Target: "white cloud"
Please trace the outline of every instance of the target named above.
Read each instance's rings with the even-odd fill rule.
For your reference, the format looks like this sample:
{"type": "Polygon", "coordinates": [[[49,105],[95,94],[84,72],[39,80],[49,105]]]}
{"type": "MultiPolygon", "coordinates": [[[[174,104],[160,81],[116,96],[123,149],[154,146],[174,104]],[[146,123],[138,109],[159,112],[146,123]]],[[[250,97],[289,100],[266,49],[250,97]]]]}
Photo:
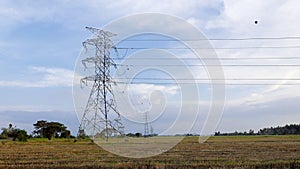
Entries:
{"type": "Polygon", "coordinates": [[[41,75],[40,79],[34,80],[28,81],[30,80],[18,81],[6,81],[4,80],[0,81],[0,86],[3,87],[42,87],[40,88],[49,87],[68,87],[72,86],[73,79],[74,73],[72,70],[69,70],[60,68],[56,68],[36,67],[31,67],[31,71],[32,70],[36,73],[41,74],[41,75]]]}
{"type": "Polygon", "coordinates": [[[174,85],[170,86],[159,85],[149,84],[130,84],[129,87],[129,92],[132,92],[140,94],[145,94],[152,93],[154,91],[162,91],[166,93],[166,94],[170,94],[173,95],[177,93],[178,89],[178,87],[174,85]]]}
{"type": "MultiPolygon", "coordinates": [[[[112,19],[126,15],[142,12],[159,12],[176,15],[180,17],[186,18],[188,22],[201,28],[205,27],[211,37],[257,37],[300,36],[299,30],[300,24],[299,1],[295,0],[284,1],[264,0],[266,1],[254,0],[244,0],[240,1],[230,0],[224,0],[224,8],[222,0],[206,1],[193,0],[188,2],[179,0],[171,1],[166,0],[153,2],[144,0],[138,1],[120,0],[122,1],[56,1],[49,3],[45,1],[28,3],[29,2],[21,2],[17,3],[9,0],[4,0],[0,2],[0,30],[13,31],[12,27],[17,27],[29,22],[41,22],[58,23],[65,26],[69,29],[78,28],[82,29],[84,26],[89,25],[101,27],[107,22],[112,19]],[[255,25],[253,20],[258,20],[259,24],[255,25]],[[216,11],[211,13],[208,9],[216,11]]],[[[281,80],[274,82],[279,85],[261,86],[229,86],[227,94],[229,95],[227,105],[238,109],[237,114],[250,108],[257,108],[261,105],[270,103],[274,104],[274,101],[300,96],[296,86],[287,86],[283,84],[290,82],[281,80]]],[[[73,71],[62,68],[36,67],[31,67],[30,71],[25,74],[28,78],[21,80],[0,80],[0,87],[58,87],[62,86],[71,87],[73,78],[73,71]],[[32,74],[38,78],[31,78],[32,74]]],[[[300,70],[296,67],[285,68],[277,67],[243,68],[237,67],[228,67],[224,69],[225,78],[296,78],[300,76],[300,70]]],[[[218,50],[219,57],[233,57],[237,58],[252,57],[277,57],[296,56],[300,55],[299,50],[263,50],[256,49],[252,50],[218,50]]],[[[271,41],[227,42],[212,42],[214,46],[219,47],[233,46],[237,47],[242,46],[299,45],[299,41],[271,41]]],[[[178,92],[178,88],[165,86],[140,84],[132,88],[141,95],[157,90],[165,92],[172,96],[178,92]]],[[[224,61],[223,64],[297,64],[300,60],[286,61],[250,61],[224,61]]],[[[201,69],[194,71],[196,76],[200,78],[207,78],[206,72],[201,69]]],[[[8,42],[1,39],[0,44],[2,46],[1,53],[5,53],[5,49],[8,42]]],[[[11,53],[5,55],[12,57],[11,53]]],[[[78,78],[75,82],[79,82],[78,78]]]]}
{"type": "Polygon", "coordinates": [[[53,108],[41,106],[40,104],[39,106],[33,105],[35,106],[31,105],[23,105],[17,104],[19,105],[0,105],[0,111],[4,112],[7,111],[24,111],[33,112],[42,111],[46,112],[50,111],[54,111],[53,108]]]}
{"type": "Polygon", "coordinates": [[[134,107],[141,110],[138,111],[144,111],[150,108],[151,103],[153,107],[155,104],[160,105],[166,105],[165,101],[169,101],[178,97],[178,96],[175,95],[178,94],[179,90],[178,86],[174,85],[168,86],[164,85],[150,84],[132,84],[126,85],[118,84],[114,90],[117,102],[122,103],[124,108],[121,109],[128,109],[124,107],[128,107],[129,103],[134,107]]]}
{"type": "Polygon", "coordinates": [[[217,8],[220,4],[223,1],[217,0],[210,1],[200,0],[190,0],[189,3],[179,0],[162,0],[154,2],[154,1],[143,0],[137,1],[124,0],[116,1],[112,1],[107,0],[103,1],[90,1],[86,3],[90,5],[90,7],[96,8],[102,5],[107,10],[113,11],[116,13],[123,13],[128,15],[130,13],[151,12],[158,12],[181,15],[187,15],[189,10],[189,14],[195,13],[200,11],[201,9],[208,8],[217,8]]]}
{"type": "Polygon", "coordinates": [[[146,0],[134,1],[125,0],[115,1],[106,0],[98,1],[81,1],[77,0],[73,1],[65,0],[57,0],[53,2],[42,1],[40,2],[33,1],[19,2],[18,3],[7,0],[0,1],[0,21],[2,21],[0,28],[2,29],[11,30],[8,28],[14,27],[27,22],[47,22],[58,23],[63,25],[70,29],[82,28],[82,25],[89,24],[96,26],[103,26],[103,21],[108,22],[111,20],[128,15],[132,14],[148,12],[164,13],[178,16],[188,18],[194,15],[200,15],[204,21],[209,17],[211,13],[207,13],[207,9],[218,10],[222,4],[222,0],[214,0],[210,1],[202,0],[192,0],[188,3],[178,0],[169,1],[171,0],[151,1],[146,0]]]}
{"type": "Polygon", "coordinates": [[[187,22],[195,26],[196,28],[199,24],[200,26],[201,21],[200,23],[200,20],[193,17],[191,17],[187,19],[187,22]]]}
{"type": "Polygon", "coordinates": [[[43,3],[34,3],[20,2],[18,3],[10,1],[5,0],[0,2],[0,20],[2,23],[0,27],[3,30],[8,30],[12,27],[14,27],[23,24],[27,22],[38,21],[42,21],[46,19],[51,19],[51,18],[55,12],[53,9],[53,6],[43,3]]]}
{"type": "MultiPolygon", "coordinates": [[[[245,0],[241,1],[229,0],[224,0],[224,8],[220,8],[220,16],[210,19],[206,24],[206,30],[213,32],[217,30],[218,36],[214,33],[212,38],[222,37],[226,38],[263,37],[299,36],[299,31],[300,23],[296,21],[300,18],[299,8],[299,1],[294,0],[286,1],[274,1],[270,0],[262,1],[245,0]],[[259,21],[257,25],[253,23],[256,19],[259,21]]],[[[280,79],[273,81],[269,80],[235,81],[227,80],[226,83],[251,84],[257,84],[261,83],[270,85],[261,85],[252,86],[246,85],[240,86],[236,85],[227,87],[227,93],[229,100],[227,100],[227,106],[238,106],[241,111],[247,109],[247,106],[261,105],[284,99],[298,97],[300,93],[296,91],[297,85],[286,85],[289,84],[296,84],[300,81],[286,80],[283,79],[291,79],[300,77],[300,72],[299,67],[262,66],[260,67],[223,67],[225,79],[241,79],[245,78],[262,79],[280,79]],[[239,106],[244,104],[244,107],[239,106]]],[[[299,49],[232,49],[234,50],[216,50],[219,57],[243,59],[248,58],[264,58],[268,57],[272,58],[276,57],[283,58],[293,56],[300,56],[299,49]]],[[[286,46],[299,45],[299,40],[254,40],[250,41],[211,41],[215,47],[232,47],[255,46],[286,46]]],[[[240,64],[244,65],[259,64],[281,65],[288,64],[299,64],[300,60],[266,60],[222,60],[221,64],[240,64]]],[[[192,68],[198,78],[204,78],[208,76],[203,69],[192,68]]],[[[189,21],[200,26],[197,22],[198,18],[191,18],[189,21]]]]}
{"type": "Polygon", "coordinates": [[[277,1],[269,0],[261,1],[245,0],[241,1],[229,0],[224,0],[224,8],[218,18],[210,21],[206,24],[208,29],[220,28],[224,29],[232,35],[241,36],[261,35],[270,36],[275,35],[272,33],[276,33],[276,35],[284,35],[291,34],[298,32],[299,24],[297,21],[300,15],[299,10],[299,1],[295,0],[283,1],[277,1]],[[258,25],[253,24],[255,20],[259,21],[258,25]]]}

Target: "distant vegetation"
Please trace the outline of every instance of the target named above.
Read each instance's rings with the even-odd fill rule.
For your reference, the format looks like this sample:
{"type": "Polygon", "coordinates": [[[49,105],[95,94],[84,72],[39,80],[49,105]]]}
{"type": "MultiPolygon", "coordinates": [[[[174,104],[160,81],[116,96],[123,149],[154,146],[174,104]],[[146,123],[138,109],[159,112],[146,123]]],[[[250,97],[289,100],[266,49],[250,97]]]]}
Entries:
{"type": "Polygon", "coordinates": [[[65,125],[58,122],[49,122],[42,120],[40,121],[38,121],[34,124],[33,125],[35,129],[33,132],[33,133],[35,137],[44,138],[48,138],[50,141],[53,137],[58,138],[70,138],[71,135],[70,132],[65,125]]]}
{"type": "MultiPolygon", "coordinates": [[[[67,128],[64,124],[57,122],[48,122],[44,120],[40,120],[33,124],[35,130],[34,130],[32,134],[28,135],[26,131],[22,129],[15,127],[11,124],[6,128],[2,128],[2,131],[0,135],[0,139],[9,139],[15,141],[27,141],[28,138],[47,138],[49,141],[53,138],[75,138],[67,128]]],[[[257,132],[251,129],[247,132],[248,131],[240,132],[236,131],[231,133],[227,133],[215,132],[214,136],[227,136],[250,135],[291,135],[300,134],[300,124],[292,124],[290,125],[266,128],[261,129],[257,132]]],[[[150,134],[145,136],[141,133],[129,133],[125,135],[128,137],[148,137],[157,136],[157,134],[150,134]]],[[[88,135],[79,135],[79,138],[88,138],[88,135]]],[[[186,134],[182,136],[198,136],[200,135],[186,134]]]]}
{"type": "Polygon", "coordinates": [[[2,131],[0,135],[0,139],[9,139],[15,141],[27,141],[28,138],[33,138],[31,137],[38,138],[47,138],[50,140],[53,138],[69,138],[73,137],[70,132],[65,125],[58,122],[48,122],[44,120],[40,120],[33,124],[34,128],[35,129],[31,135],[28,135],[26,131],[22,129],[15,127],[11,124],[6,128],[2,128],[2,131]]]}
{"type": "Polygon", "coordinates": [[[132,134],[134,133],[129,133],[125,135],[128,137],[149,137],[158,136],[158,134],[153,134],[143,135],[142,133],[138,133],[132,134]]]}
{"type": "Polygon", "coordinates": [[[18,140],[19,141],[27,141],[28,136],[26,131],[24,130],[22,130],[18,128],[12,126],[14,125],[10,124],[9,124],[8,128],[2,128],[2,132],[0,136],[1,139],[12,139],[14,141],[18,140]]]}
{"type": "Polygon", "coordinates": [[[249,130],[249,132],[238,132],[236,131],[232,133],[223,133],[217,132],[216,131],[215,136],[223,136],[240,135],[289,135],[300,134],[300,124],[290,124],[292,125],[287,125],[282,127],[278,126],[279,127],[273,127],[260,129],[258,132],[254,132],[254,130],[249,130]]]}

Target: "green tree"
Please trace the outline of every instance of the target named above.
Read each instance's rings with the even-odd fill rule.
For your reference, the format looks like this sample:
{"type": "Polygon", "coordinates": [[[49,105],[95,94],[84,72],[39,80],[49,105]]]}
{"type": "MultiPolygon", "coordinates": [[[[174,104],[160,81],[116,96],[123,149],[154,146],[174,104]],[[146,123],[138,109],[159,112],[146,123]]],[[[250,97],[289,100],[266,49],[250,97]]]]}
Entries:
{"type": "Polygon", "coordinates": [[[143,136],[142,133],[135,133],[135,136],[138,137],[142,137],[143,136]]]}
{"type": "Polygon", "coordinates": [[[58,122],[48,122],[44,120],[39,120],[41,121],[38,121],[34,124],[33,125],[35,129],[33,133],[37,135],[37,137],[48,138],[50,141],[53,137],[58,138],[69,138],[70,136],[70,132],[65,125],[58,122]]]}
{"type": "Polygon", "coordinates": [[[11,138],[14,141],[18,140],[19,141],[27,141],[28,136],[26,131],[24,130],[19,129],[11,126],[13,125],[11,124],[10,123],[8,128],[2,128],[2,130],[1,137],[7,139],[11,138]]]}
{"type": "Polygon", "coordinates": [[[39,121],[38,121],[34,124],[33,125],[35,129],[35,130],[32,132],[38,136],[36,137],[45,137],[46,134],[44,133],[46,132],[45,129],[47,125],[47,123],[46,125],[47,121],[41,120],[39,121]]]}
{"type": "Polygon", "coordinates": [[[18,129],[14,129],[12,133],[12,136],[14,142],[16,140],[21,141],[27,141],[28,136],[26,131],[24,130],[18,129]]]}

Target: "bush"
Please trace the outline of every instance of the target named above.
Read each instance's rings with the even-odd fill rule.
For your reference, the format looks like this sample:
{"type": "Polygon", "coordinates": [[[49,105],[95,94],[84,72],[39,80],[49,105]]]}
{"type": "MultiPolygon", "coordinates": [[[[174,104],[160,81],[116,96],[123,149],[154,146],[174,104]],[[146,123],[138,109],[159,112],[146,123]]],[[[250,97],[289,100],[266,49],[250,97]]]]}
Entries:
{"type": "Polygon", "coordinates": [[[0,139],[7,139],[7,137],[3,135],[0,135],[0,139]]]}
{"type": "Polygon", "coordinates": [[[19,140],[18,141],[26,142],[28,137],[27,132],[24,130],[18,130],[17,132],[16,130],[17,137],[15,137],[19,140]]]}
{"type": "Polygon", "coordinates": [[[2,128],[3,131],[2,132],[0,136],[1,139],[7,139],[11,138],[14,141],[18,140],[19,141],[27,141],[28,136],[26,131],[24,130],[23,130],[16,128],[8,127],[10,128],[2,128]]]}

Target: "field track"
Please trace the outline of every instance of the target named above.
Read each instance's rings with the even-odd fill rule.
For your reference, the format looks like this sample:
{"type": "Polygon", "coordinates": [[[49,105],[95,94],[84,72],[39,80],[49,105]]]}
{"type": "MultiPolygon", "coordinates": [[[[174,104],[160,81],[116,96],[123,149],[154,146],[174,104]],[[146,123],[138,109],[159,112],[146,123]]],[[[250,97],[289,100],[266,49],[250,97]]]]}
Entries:
{"type": "Polygon", "coordinates": [[[135,159],[124,158],[108,153],[89,141],[84,140],[74,143],[73,140],[54,140],[50,141],[37,139],[33,139],[25,142],[0,141],[0,168],[77,168],[300,168],[300,136],[234,136],[226,137],[221,136],[219,137],[212,137],[204,143],[198,144],[198,137],[187,137],[179,144],[171,150],[160,155],[149,158],[135,159]]]}

